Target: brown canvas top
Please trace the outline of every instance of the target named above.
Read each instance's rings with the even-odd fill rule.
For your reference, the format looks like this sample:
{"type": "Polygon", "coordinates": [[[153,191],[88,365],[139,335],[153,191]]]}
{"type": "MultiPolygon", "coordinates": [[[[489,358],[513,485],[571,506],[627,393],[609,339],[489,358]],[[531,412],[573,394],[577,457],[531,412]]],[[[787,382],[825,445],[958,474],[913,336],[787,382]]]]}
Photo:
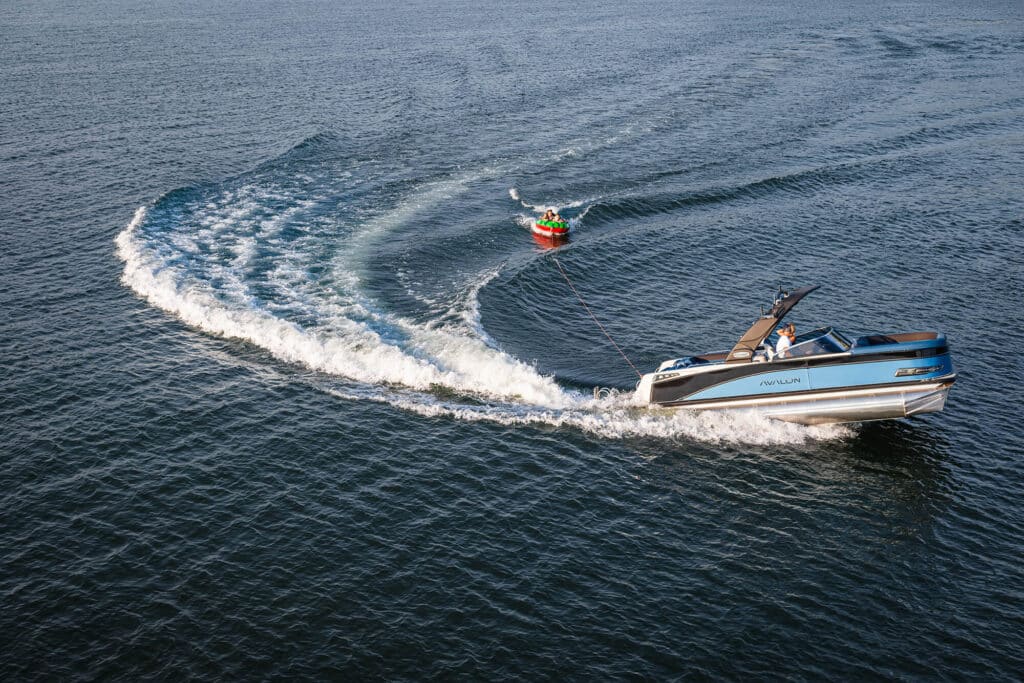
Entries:
{"type": "Polygon", "coordinates": [[[808,294],[820,287],[817,285],[798,288],[775,302],[771,310],[754,322],[733,348],[726,359],[725,363],[744,362],[749,362],[753,359],[754,351],[770,334],[795,305],[808,294]]]}

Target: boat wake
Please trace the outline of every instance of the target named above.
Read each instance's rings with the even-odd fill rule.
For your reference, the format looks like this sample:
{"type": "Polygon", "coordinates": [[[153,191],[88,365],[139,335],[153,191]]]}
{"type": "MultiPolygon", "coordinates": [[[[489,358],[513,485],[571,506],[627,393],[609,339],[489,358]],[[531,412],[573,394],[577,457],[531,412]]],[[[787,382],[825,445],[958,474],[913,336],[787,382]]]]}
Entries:
{"type": "MultiPolygon", "coordinates": [[[[476,422],[488,422],[510,426],[548,426],[574,428],[606,438],[615,439],[649,437],[663,439],[686,439],[707,442],[729,442],[756,445],[800,444],[815,441],[842,439],[854,435],[854,429],[841,425],[803,426],[769,419],[753,411],[711,412],[661,411],[633,405],[632,395],[581,401],[573,408],[553,410],[535,406],[497,405],[481,406],[436,400],[432,397],[404,397],[394,394],[389,397],[364,395],[360,398],[380,401],[428,417],[441,417],[476,422]]],[[[328,388],[328,393],[347,399],[357,399],[361,396],[328,388]]]]}
{"type": "Polygon", "coordinates": [[[503,351],[481,324],[479,293],[501,274],[501,263],[466,275],[447,301],[433,303],[428,312],[414,317],[391,311],[364,288],[364,271],[374,266],[372,242],[402,229],[423,207],[458,195],[463,182],[423,185],[380,214],[367,215],[342,200],[358,193],[357,180],[336,172],[326,181],[306,176],[284,182],[245,177],[210,187],[189,188],[170,193],[148,207],[141,207],[115,240],[118,257],[124,262],[122,282],[154,306],[207,333],[249,342],[280,360],[310,368],[325,379],[316,386],[344,399],[377,401],[422,415],[514,425],[544,425],[576,428],[608,438],[637,437],[680,438],[770,444],[845,437],[850,430],[836,427],[805,427],[771,421],[753,414],[705,414],[659,411],[634,406],[632,392],[600,398],[561,386],[555,378],[503,351]]]}
{"type": "MultiPolygon", "coordinates": [[[[532,367],[494,348],[473,331],[481,329],[475,296],[464,314],[471,330],[464,331],[422,325],[379,311],[372,302],[353,296],[346,297],[324,293],[316,312],[327,319],[320,323],[303,325],[280,314],[308,295],[286,263],[277,268],[282,290],[289,290],[295,301],[261,302],[253,289],[237,277],[239,271],[226,264],[219,272],[218,285],[193,278],[178,258],[166,259],[159,248],[146,242],[138,230],[146,218],[146,209],[140,208],[127,228],[116,238],[118,254],[125,264],[122,281],[155,306],[172,313],[191,326],[216,335],[245,340],[268,351],[280,360],[302,364],[312,369],[374,385],[395,384],[425,391],[437,386],[490,398],[522,401],[543,407],[560,408],[573,405],[575,398],[532,367]]],[[[247,241],[241,250],[251,251],[254,247],[247,241]]]]}

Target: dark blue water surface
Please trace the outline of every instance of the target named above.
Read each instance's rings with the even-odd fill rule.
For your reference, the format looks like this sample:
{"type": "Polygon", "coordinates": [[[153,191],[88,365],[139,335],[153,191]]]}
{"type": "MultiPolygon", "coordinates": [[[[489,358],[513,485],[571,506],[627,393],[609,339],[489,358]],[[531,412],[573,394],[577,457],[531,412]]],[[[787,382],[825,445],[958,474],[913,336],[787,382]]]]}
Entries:
{"type": "Polygon", "coordinates": [[[1021,422],[1024,261],[1024,4],[1009,2],[715,3],[221,3],[15,2],[0,6],[0,353],[0,679],[604,678],[1016,678],[1024,668],[1024,451],[1021,422]],[[730,346],[779,283],[823,285],[794,314],[799,328],[829,324],[854,332],[936,329],[948,333],[960,377],[945,412],[901,422],[808,428],[746,415],[664,413],[629,406],[635,376],[566,287],[554,254],[629,358],[644,371],[666,358],[730,346]],[[552,252],[531,238],[529,220],[551,205],[572,221],[572,242],[552,252]],[[594,385],[620,390],[594,400],[594,385]]]}

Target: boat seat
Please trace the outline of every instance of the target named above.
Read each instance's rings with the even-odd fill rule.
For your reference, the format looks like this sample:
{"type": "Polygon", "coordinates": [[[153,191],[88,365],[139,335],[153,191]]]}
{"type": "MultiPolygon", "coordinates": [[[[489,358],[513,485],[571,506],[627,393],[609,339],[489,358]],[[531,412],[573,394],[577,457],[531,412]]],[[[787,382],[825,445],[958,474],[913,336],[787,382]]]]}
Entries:
{"type": "Polygon", "coordinates": [[[686,357],[677,360],[673,365],[662,369],[662,371],[668,371],[688,368],[694,366],[707,364],[711,361],[702,357],[686,357]]]}
{"type": "Polygon", "coordinates": [[[899,343],[898,341],[887,335],[878,334],[876,335],[869,335],[858,337],[853,346],[868,346],[899,343]]]}

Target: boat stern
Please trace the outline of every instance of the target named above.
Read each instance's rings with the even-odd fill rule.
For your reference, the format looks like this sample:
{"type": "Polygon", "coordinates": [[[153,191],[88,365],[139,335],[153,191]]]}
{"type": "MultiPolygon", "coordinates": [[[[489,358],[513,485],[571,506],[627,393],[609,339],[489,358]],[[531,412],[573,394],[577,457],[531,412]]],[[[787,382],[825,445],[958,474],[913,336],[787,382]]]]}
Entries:
{"type": "Polygon", "coordinates": [[[646,405],[651,403],[652,397],[652,390],[654,379],[656,373],[649,373],[642,375],[636,386],[635,395],[635,402],[639,405],[646,405]]]}

